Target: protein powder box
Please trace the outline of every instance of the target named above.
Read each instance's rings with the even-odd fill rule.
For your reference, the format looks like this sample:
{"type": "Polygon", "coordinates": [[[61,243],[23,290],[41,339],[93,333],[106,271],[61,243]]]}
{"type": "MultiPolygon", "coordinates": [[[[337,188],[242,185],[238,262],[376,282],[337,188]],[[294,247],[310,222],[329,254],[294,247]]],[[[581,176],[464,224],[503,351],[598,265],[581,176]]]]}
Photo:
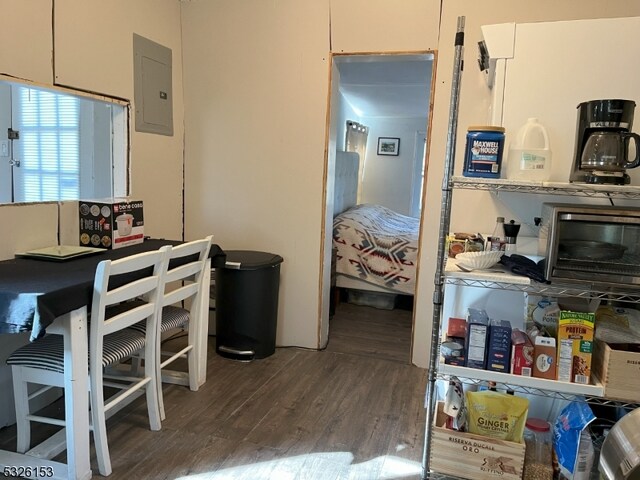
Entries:
{"type": "Polygon", "coordinates": [[[505,131],[504,127],[494,126],[470,126],[467,133],[463,175],[467,177],[500,178],[502,159],[504,147],[505,131]]]}

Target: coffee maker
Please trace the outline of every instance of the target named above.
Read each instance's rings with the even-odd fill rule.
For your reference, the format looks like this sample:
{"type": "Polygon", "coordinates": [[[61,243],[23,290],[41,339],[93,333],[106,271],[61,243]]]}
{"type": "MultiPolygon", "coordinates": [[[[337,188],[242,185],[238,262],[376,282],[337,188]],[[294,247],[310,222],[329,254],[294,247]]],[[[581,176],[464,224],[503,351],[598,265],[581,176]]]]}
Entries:
{"type": "Polygon", "coordinates": [[[630,177],[625,171],[624,166],[618,165],[606,165],[601,169],[584,161],[583,154],[590,136],[597,134],[606,134],[612,133],[626,134],[631,132],[635,107],[635,102],[630,100],[614,99],[591,100],[581,103],[577,106],[578,112],[574,160],[570,178],[571,182],[598,184],[615,184],[622,185],[630,183],[630,177]]]}

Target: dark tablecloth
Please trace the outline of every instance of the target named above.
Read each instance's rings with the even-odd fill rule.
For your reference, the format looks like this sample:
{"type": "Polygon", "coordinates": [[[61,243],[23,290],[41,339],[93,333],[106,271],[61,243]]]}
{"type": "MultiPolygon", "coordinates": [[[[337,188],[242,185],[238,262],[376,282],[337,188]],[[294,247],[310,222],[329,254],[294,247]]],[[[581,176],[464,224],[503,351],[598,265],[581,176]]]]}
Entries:
{"type": "MultiPolygon", "coordinates": [[[[96,267],[100,261],[108,259],[114,260],[142,252],[155,250],[165,245],[179,245],[180,241],[149,239],[140,244],[113,250],[108,250],[89,256],[59,262],[28,258],[17,258],[0,262],[0,333],[13,333],[31,331],[31,341],[43,336],[46,329],[57,317],[86,305],[91,306],[93,286],[96,267]]],[[[224,266],[224,253],[218,245],[212,245],[210,256],[214,267],[224,266]]]]}

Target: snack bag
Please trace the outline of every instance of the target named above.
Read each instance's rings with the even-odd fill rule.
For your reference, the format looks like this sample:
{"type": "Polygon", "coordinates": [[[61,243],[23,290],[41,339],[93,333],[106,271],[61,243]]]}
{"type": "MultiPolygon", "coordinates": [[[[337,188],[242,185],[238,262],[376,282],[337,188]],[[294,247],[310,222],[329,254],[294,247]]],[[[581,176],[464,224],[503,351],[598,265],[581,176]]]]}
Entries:
{"type": "Polygon", "coordinates": [[[573,401],[562,410],[554,425],[554,447],[561,473],[567,478],[572,479],[576,478],[581,436],[584,429],[596,418],[588,405],[585,401],[573,401]]]}
{"type": "Polygon", "coordinates": [[[524,430],[528,411],[529,401],[525,398],[489,390],[477,392],[466,391],[468,415],[467,430],[472,433],[513,442],[522,443],[524,430]]]}
{"type": "Polygon", "coordinates": [[[465,431],[465,424],[467,413],[464,395],[463,386],[459,379],[455,377],[451,377],[444,404],[444,413],[448,415],[447,428],[459,431],[465,431]]]}

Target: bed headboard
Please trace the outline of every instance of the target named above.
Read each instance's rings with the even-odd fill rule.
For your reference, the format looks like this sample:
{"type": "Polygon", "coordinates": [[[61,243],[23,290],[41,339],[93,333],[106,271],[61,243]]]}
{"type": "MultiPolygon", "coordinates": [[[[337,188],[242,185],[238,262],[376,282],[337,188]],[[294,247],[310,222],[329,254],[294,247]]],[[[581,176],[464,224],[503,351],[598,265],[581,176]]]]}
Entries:
{"type": "Polygon", "coordinates": [[[336,154],[335,177],[334,196],[334,206],[333,215],[334,217],[351,207],[357,204],[359,166],[359,153],[351,152],[338,151],[336,154]]]}

